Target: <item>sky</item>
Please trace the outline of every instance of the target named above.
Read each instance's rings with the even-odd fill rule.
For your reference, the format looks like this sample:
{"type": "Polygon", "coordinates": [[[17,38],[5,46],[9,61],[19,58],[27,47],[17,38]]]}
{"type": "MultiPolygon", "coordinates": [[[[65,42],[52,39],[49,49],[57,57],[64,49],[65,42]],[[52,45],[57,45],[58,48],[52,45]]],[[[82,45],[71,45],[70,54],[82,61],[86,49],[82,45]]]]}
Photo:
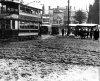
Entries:
{"type": "MultiPolygon", "coordinates": [[[[32,5],[33,6],[34,4],[34,7],[42,8],[43,4],[45,5],[45,10],[48,10],[48,6],[51,6],[51,8],[56,8],[57,6],[64,7],[68,5],[68,0],[23,0],[24,2],[24,4],[31,3],[27,5],[32,5]],[[29,2],[34,2],[32,3],[29,2]]],[[[76,10],[81,9],[86,10],[86,6],[88,10],[89,4],[93,4],[94,2],[94,0],[69,0],[70,2],[70,7],[71,5],[74,9],[75,6],[76,10]]]]}

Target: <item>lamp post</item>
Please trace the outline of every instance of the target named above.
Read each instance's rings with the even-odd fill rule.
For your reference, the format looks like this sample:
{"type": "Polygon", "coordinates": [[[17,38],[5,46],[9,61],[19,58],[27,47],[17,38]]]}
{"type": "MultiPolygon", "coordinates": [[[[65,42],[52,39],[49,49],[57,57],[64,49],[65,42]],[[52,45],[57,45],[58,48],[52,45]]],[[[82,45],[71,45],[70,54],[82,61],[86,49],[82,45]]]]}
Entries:
{"type": "Polygon", "coordinates": [[[69,0],[68,1],[68,21],[67,25],[68,24],[67,26],[68,30],[67,35],[68,37],[70,33],[69,22],[70,24],[70,19],[69,8],[69,4],[70,4],[69,0]]]}

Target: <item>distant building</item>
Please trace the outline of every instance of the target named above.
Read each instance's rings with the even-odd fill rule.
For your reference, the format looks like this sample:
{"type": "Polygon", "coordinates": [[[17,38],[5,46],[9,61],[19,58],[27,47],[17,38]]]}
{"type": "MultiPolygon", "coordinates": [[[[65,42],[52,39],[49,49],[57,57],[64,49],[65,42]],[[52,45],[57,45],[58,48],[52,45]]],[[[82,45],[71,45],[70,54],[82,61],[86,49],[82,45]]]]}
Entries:
{"type": "Polygon", "coordinates": [[[59,26],[64,24],[64,13],[65,9],[61,8],[58,6],[56,7],[58,8],[52,8],[52,10],[49,6],[49,13],[51,17],[52,26],[53,25],[58,25],[59,26]]]}
{"type": "MultiPolygon", "coordinates": [[[[68,24],[68,7],[67,6],[65,7],[61,7],[57,6],[57,8],[53,8],[51,9],[49,5],[49,13],[51,17],[52,24],[56,24],[60,26],[63,25],[68,24]]],[[[70,23],[74,23],[74,21],[75,21],[73,17],[75,14],[75,9],[73,9],[70,7],[69,15],[70,21],[70,23]]]]}
{"type": "MultiPolygon", "coordinates": [[[[45,26],[45,29],[46,29],[46,32],[47,30],[46,28],[49,28],[48,29],[48,31],[49,31],[53,32],[54,31],[52,30],[56,30],[54,32],[56,32],[57,31],[61,32],[61,29],[65,27],[66,24],[68,24],[68,7],[67,6],[65,7],[61,7],[57,6],[57,8],[51,8],[49,5],[48,10],[48,14],[43,13],[45,12],[44,7],[43,5],[43,9],[42,22],[42,26],[44,26],[45,26]],[[49,26],[47,27],[46,26],[46,25],[49,26]]],[[[75,14],[75,9],[72,9],[70,6],[70,10],[69,13],[70,11],[69,17],[70,15],[70,23],[74,23],[74,21],[75,21],[73,17],[75,14]]],[[[42,27],[43,29],[44,27],[42,27]]],[[[58,35],[58,32],[57,33],[58,35]]]]}

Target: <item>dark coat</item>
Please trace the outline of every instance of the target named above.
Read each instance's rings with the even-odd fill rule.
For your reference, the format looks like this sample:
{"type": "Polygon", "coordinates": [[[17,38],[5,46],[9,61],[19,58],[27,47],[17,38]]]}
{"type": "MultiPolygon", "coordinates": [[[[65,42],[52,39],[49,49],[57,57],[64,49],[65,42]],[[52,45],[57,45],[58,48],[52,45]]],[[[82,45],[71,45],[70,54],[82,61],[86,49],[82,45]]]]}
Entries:
{"type": "Polygon", "coordinates": [[[64,29],[62,29],[62,37],[64,34],[64,29]]]}
{"type": "Polygon", "coordinates": [[[99,30],[97,28],[94,32],[94,39],[97,40],[99,39],[99,30]]]}

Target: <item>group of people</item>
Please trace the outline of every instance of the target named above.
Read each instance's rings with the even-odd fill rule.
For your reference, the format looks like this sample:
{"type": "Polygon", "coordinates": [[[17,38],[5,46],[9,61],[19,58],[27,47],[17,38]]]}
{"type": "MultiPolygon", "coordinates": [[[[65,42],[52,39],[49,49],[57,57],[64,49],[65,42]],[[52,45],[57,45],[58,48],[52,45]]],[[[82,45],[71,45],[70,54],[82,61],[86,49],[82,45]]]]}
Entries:
{"type": "MultiPolygon", "coordinates": [[[[90,29],[85,29],[81,28],[81,29],[74,30],[74,33],[75,37],[78,37],[82,39],[90,38],[96,40],[100,39],[99,38],[99,29],[98,28],[90,29]]],[[[64,36],[64,29],[62,29],[62,36],[64,36]]]]}
{"type": "Polygon", "coordinates": [[[79,36],[81,39],[90,38],[96,40],[100,39],[99,38],[99,29],[98,28],[92,29],[81,29],[83,28],[76,30],[75,32],[75,36],[79,36]]]}

